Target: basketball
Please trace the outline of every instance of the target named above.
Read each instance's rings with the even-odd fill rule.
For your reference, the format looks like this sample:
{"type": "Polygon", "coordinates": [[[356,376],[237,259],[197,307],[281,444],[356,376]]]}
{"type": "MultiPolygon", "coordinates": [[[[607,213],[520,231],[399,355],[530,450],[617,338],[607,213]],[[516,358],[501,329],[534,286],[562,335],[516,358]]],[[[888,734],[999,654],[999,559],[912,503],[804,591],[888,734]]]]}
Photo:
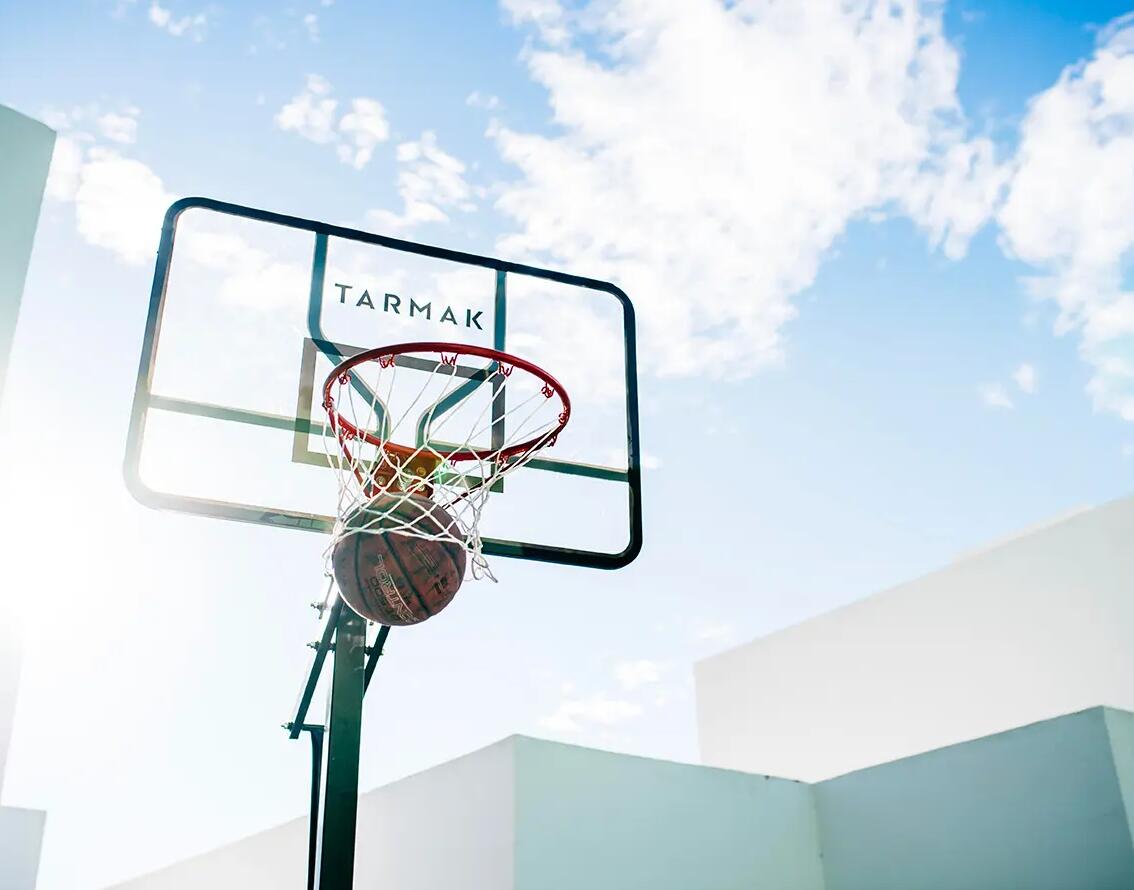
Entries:
{"type": "Polygon", "coordinates": [[[454,519],[444,508],[425,497],[413,495],[380,495],[350,516],[345,523],[348,531],[335,545],[332,556],[332,567],[337,585],[346,604],[364,618],[386,625],[402,626],[419,623],[438,613],[452,601],[464,578],[466,554],[458,540],[462,535],[454,519]],[[397,531],[398,526],[410,526],[424,534],[445,536],[437,541],[397,531]],[[365,530],[351,532],[351,527],[365,530]]]}

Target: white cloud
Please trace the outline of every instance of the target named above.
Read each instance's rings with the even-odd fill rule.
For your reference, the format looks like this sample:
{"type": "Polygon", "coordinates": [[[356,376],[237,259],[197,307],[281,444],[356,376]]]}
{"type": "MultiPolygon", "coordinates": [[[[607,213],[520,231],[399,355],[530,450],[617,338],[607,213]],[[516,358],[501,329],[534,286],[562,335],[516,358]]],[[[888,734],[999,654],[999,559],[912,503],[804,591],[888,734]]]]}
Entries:
{"type": "Polygon", "coordinates": [[[41,120],[48,126],[60,132],[66,131],[72,128],[83,113],[83,109],[76,108],[69,111],[52,107],[45,107],[40,114],[41,120]]]}
{"type": "Polygon", "coordinates": [[[47,107],[41,111],[40,118],[50,127],[78,142],[91,143],[101,138],[122,144],[134,143],[137,138],[140,109],[135,106],[128,104],[109,110],[99,103],[92,102],[85,105],[79,105],[66,109],[47,107]]]}
{"type": "Polygon", "coordinates": [[[1031,394],[1035,392],[1037,384],[1037,373],[1034,367],[1028,363],[1021,363],[1012,374],[1012,378],[1022,393],[1031,394]]]}
{"type": "Polygon", "coordinates": [[[343,116],[339,123],[339,129],[349,142],[337,148],[340,159],[358,169],[362,169],[371,160],[375,147],[389,138],[389,126],[386,120],[383,107],[377,100],[365,98],[352,99],[351,111],[343,116]]]}
{"type": "Polygon", "coordinates": [[[400,213],[383,210],[370,210],[366,216],[374,225],[390,230],[404,230],[424,223],[449,221],[446,210],[456,209],[467,212],[475,209],[471,188],[464,178],[465,164],[441,149],[433,132],[422,132],[420,140],[401,143],[397,150],[397,159],[402,168],[398,176],[398,190],[404,205],[400,213]]]}
{"type": "Polygon", "coordinates": [[[483,94],[478,91],[474,91],[466,97],[466,105],[472,107],[490,110],[494,110],[500,107],[500,101],[499,97],[489,94],[483,94]]]}
{"type": "Polygon", "coordinates": [[[624,690],[633,692],[643,686],[657,683],[660,681],[665,668],[660,663],[645,659],[617,663],[613,671],[615,679],[624,690]]]}
{"type": "Polygon", "coordinates": [[[1003,191],[1009,176],[1009,167],[997,165],[992,142],[984,137],[949,145],[938,159],[936,175],[918,176],[909,185],[901,201],[913,219],[927,228],[932,244],[939,245],[949,259],[962,259],[973,235],[984,226],[1003,191]]]}
{"type": "Polygon", "coordinates": [[[359,170],[365,167],[372,158],[375,147],[389,138],[389,127],[382,104],[376,99],[361,97],[350,100],[350,110],[339,117],[336,113],[339,103],[331,94],[333,89],[327,80],[317,75],[312,74],[307,76],[305,88],[280,109],[275,118],[276,126],[285,131],[292,131],[317,144],[335,144],[339,159],[359,170]]]}
{"type": "Polygon", "coordinates": [[[83,145],[69,136],[61,135],[57,137],[45,189],[47,196],[52,199],[62,201],[72,200],[78,187],[80,174],[83,162],[83,145]]]}
{"type": "Polygon", "coordinates": [[[88,243],[110,250],[127,263],[138,264],[152,260],[155,253],[163,214],[175,197],[166,190],[160,178],[144,163],[124,156],[107,143],[127,144],[136,138],[139,109],[130,105],[117,111],[104,111],[97,103],[65,110],[47,109],[42,116],[59,130],[46,187],[47,197],[62,202],[73,202],[78,233],[88,243]]]}
{"type": "Polygon", "coordinates": [[[886,213],[908,213],[950,257],[961,255],[971,234],[987,219],[1004,176],[986,139],[967,140],[956,94],[958,55],[942,34],[941,7],[907,0],[882,4],[818,0],[794,4],[741,0],[728,5],[708,0],[613,0],[565,9],[551,0],[506,0],[512,20],[534,24],[538,41],[524,54],[533,77],[548,90],[558,136],[532,135],[494,125],[490,130],[503,156],[519,169],[520,179],[503,187],[497,206],[516,221],[517,231],[498,246],[506,254],[615,280],[637,299],[644,338],[644,364],[656,373],[741,377],[781,357],[783,325],[796,315],[793,296],[811,284],[824,257],[853,220],[886,213]]]}
{"type": "Polygon", "coordinates": [[[1134,104],[1134,21],[1128,16],[1104,30],[1093,58],[1064,70],[1056,84],[1033,99],[1021,128],[1021,137],[1008,196],[998,216],[1003,231],[1002,242],[1007,252],[1040,270],[1027,282],[1032,294],[1058,306],[1057,334],[1075,333],[1081,355],[1094,371],[1087,388],[1096,409],[1134,421],[1134,293],[1128,287],[1134,260],[1134,104]]]}
{"type": "Polygon", "coordinates": [[[655,455],[649,452],[643,451],[640,456],[640,462],[643,470],[653,470],[660,469],[663,465],[663,461],[655,455]]]}
{"type": "Polygon", "coordinates": [[[990,408],[999,409],[1013,409],[1014,405],[1005,388],[1002,384],[996,383],[988,383],[978,386],[978,393],[983,403],[990,408]]]}
{"type": "Polygon", "coordinates": [[[1013,384],[1018,391],[1026,395],[1033,394],[1037,389],[1038,376],[1034,366],[1029,363],[1020,363],[1010,375],[1012,384],[1000,383],[985,383],[978,386],[977,391],[981,400],[988,408],[1014,410],[1015,404],[1009,391],[1013,384]]]}
{"type": "Polygon", "coordinates": [[[233,272],[242,266],[255,269],[262,267],[268,262],[269,258],[263,251],[253,248],[244,237],[227,231],[216,231],[188,228],[179,235],[177,242],[179,258],[184,258],[207,269],[233,272]]]}
{"type": "Polygon", "coordinates": [[[100,116],[96,122],[101,135],[112,141],[124,144],[129,144],[136,141],[138,124],[138,108],[128,108],[125,113],[108,112],[100,116]]]}
{"type": "Polygon", "coordinates": [[[510,15],[513,24],[534,24],[539,30],[541,39],[554,46],[561,46],[569,40],[569,33],[566,23],[566,15],[558,0],[502,0],[502,6],[510,15]]]}
{"type": "Polygon", "coordinates": [[[1126,443],[1122,448],[1122,455],[1124,459],[1129,459],[1134,458],[1134,443],[1126,443]]]}
{"type": "Polygon", "coordinates": [[[302,21],[309,38],[313,42],[319,42],[319,28],[317,15],[313,13],[304,14],[302,21]]]}
{"type": "Polygon", "coordinates": [[[632,720],[642,715],[643,709],[641,705],[625,700],[611,698],[600,693],[587,698],[564,699],[552,714],[539,718],[539,726],[550,731],[568,733],[578,732],[589,726],[611,727],[632,720]]]}
{"type": "Polygon", "coordinates": [[[268,316],[291,304],[297,293],[295,282],[304,278],[303,264],[279,255],[269,242],[251,240],[243,233],[229,228],[226,221],[212,219],[206,227],[197,226],[182,229],[178,236],[178,255],[180,260],[210,272],[220,272],[223,277],[214,289],[221,302],[229,306],[258,310],[268,316]]]}
{"type": "Polygon", "coordinates": [[[161,6],[154,0],[149,7],[148,15],[149,21],[157,27],[175,37],[188,36],[194,41],[199,42],[204,39],[207,23],[207,15],[203,12],[176,17],[170,9],[161,6]]]}
{"type": "Polygon", "coordinates": [[[174,196],[166,191],[159,177],[143,163],[123,157],[112,151],[97,147],[90,150],[89,159],[82,166],[75,195],[76,220],[79,233],[87,242],[110,250],[128,263],[139,264],[151,261],[156,251],[163,215],[174,196]]]}
{"type": "Polygon", "coordinates": [[[336,140],[335,113],[338,101],[330,97],[331,87],[325,79],[317,75],[312,74],[307,76],[305,88],[280,109],[275,118],[276,126],[285,131],[293,131],[308,140],[322,145],[336,140]]]}

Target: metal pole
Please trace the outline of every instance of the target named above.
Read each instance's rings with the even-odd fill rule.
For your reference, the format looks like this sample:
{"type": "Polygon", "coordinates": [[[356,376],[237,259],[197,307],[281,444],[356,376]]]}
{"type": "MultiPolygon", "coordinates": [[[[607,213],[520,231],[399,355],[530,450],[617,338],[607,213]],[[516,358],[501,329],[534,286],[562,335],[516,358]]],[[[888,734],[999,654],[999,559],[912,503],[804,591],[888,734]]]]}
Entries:
{"type": "Polygon", "coordinates": [[[368,690],[373,674],[376,669],[379,660],[383,654],[384,646],[390,630],[389,625],[382,625],[379,630],[377,637],[374,644],[371,648],[365,669],[364,691],[368,690]]]}
{"type": "Polygon", "coordinates": [[[339,614],[345,607],[341,599],[336,596],[334,603],[329,609],[321,638],[317,643],[310,644],[316,651],[303,688],[298,699],[293,719],[284,726],[291,739],[297,739],[306,726],[307,714],[318,683],[327,654],[331,651],[334,634],[337,628],[339,614]]]}
{"type": "Polygon", "coordinates": [[[348,608],[341,608],[336,620],[333,666],[324,745],[319,847],[316,856],[316,890],[352,890],[356,831],[362,702],[365,689],[365,667],[366,657],[365,620],[348,608]]]}
{"type": "Polygon", "coordinates": [[[304,729],[310,733],[312,761],[312,769],[310,799],[308,877],[307,890],[316,890],[316,872],[315,868],[319,842],[319,818],[324,727],[320,726],[305,726],[304,729]]]}

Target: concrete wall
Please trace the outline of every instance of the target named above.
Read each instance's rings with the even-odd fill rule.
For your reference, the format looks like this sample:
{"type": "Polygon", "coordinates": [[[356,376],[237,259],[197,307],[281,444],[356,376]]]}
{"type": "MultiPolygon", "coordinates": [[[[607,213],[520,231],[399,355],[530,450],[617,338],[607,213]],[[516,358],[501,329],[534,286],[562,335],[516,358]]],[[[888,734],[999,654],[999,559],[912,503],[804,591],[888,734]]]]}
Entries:
{"type": "MultiPolygon", "coordinates": [[[[518,737],[513,738],[364,795],[360,798],[355,888],[409,890],[577,890],[729,890],[771,885],[779,890],[824,890],[811,791],[799,783],[618,755],[518,737]]],[[[244,890],[301,890],[306,882],[307,821],[301,818],[215,851],[116,886],[121,890],[193,890],[203,887],[240,887],[244,890]]]]}
{"type": "MultiPolygon", "coordinates": [[[[816,786],[712,768],[676,764],[515,737],[361,797],[355,888],[408,890],[806,890],[1111,890],[1134,887],[1134,841],[1130,818],[1134,787],[1134,714],[1097,708],[831,779],[816,786]]],[[[124,890],[188,890],[203,887],[239,887],[245,890],[299,890],[305,885],[307,822],[301,819],[120,886],[124,890]]]]}
{"type": "Polygon", "coordinates": [[[306,890],[308,826],[306,819],[297,819],[233,843],[115,886],[124,890],[189,890],[194,887],[215,890],[227,888],[306,890]]]}
{"type": "Polygon", "coordinates": [[[54,146],[55,133],[45,125],[0,105],[0,206],[5,210],[0,216],[0,395],[3,391],[10,350],[49,166],[54,146]]]}
{"type": "Polygon", "coordinates": [[[514,737],[367,794],[360,805],[355,890],[481,890],[488,887],[504,890],[513,886],[515,741],[514,737]]]}
{"type": "MultiPolygon", "coordinates": [[[[362,795],[358,804],[355,890],[438,890],[475,890],[512,888],[513,840],[513,739],[508,739],[487,748],[362,795]]],[[[308,820],[301,818],[153,873],[114,886],[122,890],[194,890],[231,887],[246,890],[305,890],[307,872],[308,820]]]]}
{"type": "MultiPolygon", "coordinates": [[[[2,398],[23,288],[56,134],[44,125],[0,105],[0,291],[0,394],[2,398]]],[[[0,887],[13,890],[31,890],[35,883],[45,815],[38,811],[0,807],[0,887]]],[[[0,590],[0,788],[2,792],[18,687],[20,658],[20,591],[0,590]]]]}
{"type": "MultiPolygon", "coordinates": [[[[55,137],[51,128],[0,105],[0,207],[3,211],[0,215],[0,398],[3,394],[10,350],[13,340],[18,312],[55,137]]],[[[18,680],[19,650],[16,591],[0,591],[0,791],[2,786],[18,680]]]]}
{"type": "Polygon", "coordinates": [[[35,886],[46,814],[42,811],[10,807],[0,807],[0,887],[4,890],[32,890],[35,886]]]}
{"type": "MultiPolygon", "coordinates": [[[[1125,734],[1134,732],[1134,716],[1095,709],[823,782],[816,789],[828,890],[985,890],[992,888],[1027,888],[1031,890],[1117,890],[1134,887],[1134,853],[1108,726],[1111,721],[1125,734]]],[[[1114,749],[1131,740],[1126,734],[1114,749]]],[[[1134,779],[1126,765],[1126,779],[1134,779]]]]}
{"type": "Polygon", "coordinates": [[[1123,802],[1127,828],[1131,838],[1131,843],[1134,844],[1134,714],[1107,709],[1103,709],[1111,744],[1111,749],[1120,792],[1123,802]]]}
{"type": "Polygon", "coordinates": [[[699,663],[695,670],[699,730],[703,760],[711,765],[814,781],[1098,705],[1134,709],[1134,497],[1079,514],[963,559],[942,570],[699,663]]]}
{"type": "Polygon", "coordinates": [[[629,756],[522,738],[516,742],[516,890],[727,890],[764,887],[780,890],[824,890],[812,793],[806,784],[629,756]]]}

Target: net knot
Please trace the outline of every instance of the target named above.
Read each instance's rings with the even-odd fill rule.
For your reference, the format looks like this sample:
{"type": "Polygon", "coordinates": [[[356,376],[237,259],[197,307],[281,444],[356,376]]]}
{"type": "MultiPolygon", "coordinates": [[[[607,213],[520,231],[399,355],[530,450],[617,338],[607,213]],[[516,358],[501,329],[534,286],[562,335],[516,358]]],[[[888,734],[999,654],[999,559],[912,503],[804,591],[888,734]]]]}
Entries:
{"type": "Polygon", "coordinates": [[[384,356],[380,356],[378,360],[380,367],[384,369],[389,367],[393,364],[395,359],[393,355],[386,355],[384,356]]]}
{"type": "Polygon", "coordinates": [[[451,366],[455,366],[457,362],[458,357],[456,353],[452,354],[451,356],[441,353],[441,360],[442,364],[451,366]]]}
{"type": "Polygon", "coordinates": [[[514,369],[514,366],[507,365],[503,363],[498,363],[500,372],[505,378],[509,377],[514,369]]]}
{"type": "Polygon", "coordinates": [[[547,383],[542,386],[541,392],[545,397],[549,399],[555,395],[555,391],[551,385],[547,383]]]}
{"type": "Polygon", "coordinates": [[[339,384],[344,386],[349,383],[351,379],[351,375],[349,371],[346,371],[339,375],[338,380],[339,384]]]}

